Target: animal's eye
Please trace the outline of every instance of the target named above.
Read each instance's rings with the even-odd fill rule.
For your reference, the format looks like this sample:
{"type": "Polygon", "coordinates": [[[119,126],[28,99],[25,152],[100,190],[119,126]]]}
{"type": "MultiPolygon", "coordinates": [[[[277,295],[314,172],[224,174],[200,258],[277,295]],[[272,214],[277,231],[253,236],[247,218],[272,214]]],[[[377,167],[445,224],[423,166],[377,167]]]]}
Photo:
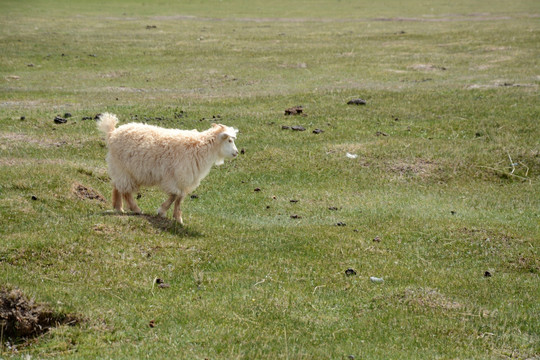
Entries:
{"type": "Polygon", "coordinates": [[[229,143],[232,143],[233,142],[230,138],[229,141],[229,143]]]}

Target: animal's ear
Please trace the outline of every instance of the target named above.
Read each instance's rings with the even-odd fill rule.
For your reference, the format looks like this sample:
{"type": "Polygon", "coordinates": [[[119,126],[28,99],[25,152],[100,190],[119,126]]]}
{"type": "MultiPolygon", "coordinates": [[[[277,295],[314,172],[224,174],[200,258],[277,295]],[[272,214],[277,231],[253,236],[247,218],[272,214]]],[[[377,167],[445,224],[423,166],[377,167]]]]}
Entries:
{"type": "Polygon", "coordinates": [[[219,134],[219,138],[223,141],[229,138],[230,136],[230,135],[224,132],[223,132],[219,134]]]}

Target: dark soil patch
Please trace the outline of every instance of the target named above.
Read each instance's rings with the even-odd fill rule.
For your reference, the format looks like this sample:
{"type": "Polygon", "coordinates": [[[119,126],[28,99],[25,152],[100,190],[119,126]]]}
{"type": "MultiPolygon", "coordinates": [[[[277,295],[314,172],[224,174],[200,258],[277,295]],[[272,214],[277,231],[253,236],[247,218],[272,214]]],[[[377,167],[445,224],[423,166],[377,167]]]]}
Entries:
{"type": "Polygon", "coordinates": [[[29,299],[18,289],[12,290],[0,289],[0,324],[4,339],[8,339],[15,342],[21,340],[36,337],[46,332],[51,328],[61,325],[77,325],[81,320],[76,316],[71,314],[57,313],[52,310],[48,305],[36,303],[33,299],[29,299]]]}
{"type": "Polygon", "coordinates": [[[72,187],[72,192],[80,199],[84,200],[89,199],[94,200],[98,200],[102,202],[106,202],[106,200],[100,193],[95,190],[91,188],[89,188],[79,183],[74,183],[72,187]]]}

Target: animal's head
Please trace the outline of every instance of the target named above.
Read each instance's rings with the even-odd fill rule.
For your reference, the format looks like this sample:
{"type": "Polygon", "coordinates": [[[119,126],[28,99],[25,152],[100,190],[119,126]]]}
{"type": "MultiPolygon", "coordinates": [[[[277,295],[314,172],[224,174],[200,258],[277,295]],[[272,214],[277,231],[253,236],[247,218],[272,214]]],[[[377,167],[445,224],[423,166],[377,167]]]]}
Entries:
{"type": "Polygon", "coordinates": [[[212,125],[219,128],[219,131],[217,139],[220,144],[220,149],[219,158],[215,165],[220,165],[224,163],[224,159],[230,159],[235,158],[238,154],[238,150],[235,144],[236,136],[237,138],[238,129],[222,125],[216,125],[212,125]]]}

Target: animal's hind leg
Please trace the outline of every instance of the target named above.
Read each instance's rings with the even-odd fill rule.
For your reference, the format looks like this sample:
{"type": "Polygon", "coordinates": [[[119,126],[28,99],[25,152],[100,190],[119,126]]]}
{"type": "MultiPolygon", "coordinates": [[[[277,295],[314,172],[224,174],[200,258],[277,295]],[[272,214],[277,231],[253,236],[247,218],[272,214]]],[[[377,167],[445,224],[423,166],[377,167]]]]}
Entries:
{"type": "Polygon", "coordinates": [[[174,219],[183,225],[182,212],[180,206],[182,201],[184,197],[184,194],[181,194],[176,198],[175,203],[173,215],[174,219]]]}
{"type": "Polygon", "coordinates": [[[136,203],[132,195],[132,193],[124,193],[123,196],[125,202],[131,211],[137,214],[141,214],[141,210],[136,203]]]}
{"type": "Polygon", "coordinates": [[[164,217],[168,216],[167,215],[167,212],[170,207],[175,200],[176,200],[177,196],[176,194],[171,194],[167,200],[161,205],[157,212],[159,216],[164,217]]]}
{"type": "Polygon", "coordinates": [[[120,193],[118,189],[114,186],[113,185],[112,200],[113,208],[118,212],[123,212],[122,205],[122,198],[120,193]]]}

